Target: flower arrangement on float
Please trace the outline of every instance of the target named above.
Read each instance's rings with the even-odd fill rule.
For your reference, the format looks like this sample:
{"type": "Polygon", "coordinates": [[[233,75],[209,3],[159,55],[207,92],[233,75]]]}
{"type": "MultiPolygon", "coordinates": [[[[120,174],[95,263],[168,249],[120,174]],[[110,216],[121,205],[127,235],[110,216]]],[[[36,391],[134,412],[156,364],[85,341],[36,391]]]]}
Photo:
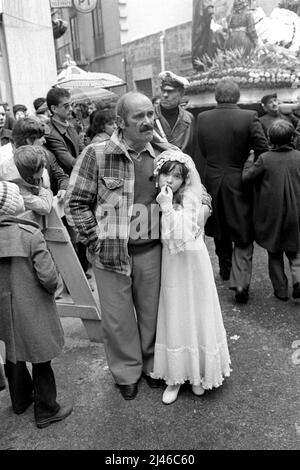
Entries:
{"type": "Polygon", "coordinates": [[[293,53],[289,53],[282,48],[267,46],[263,49],[255,50],[247,57],[240,49],[223,51],[219,50],[214,58],[203,56],[201,60],[195,60],[200,70],[188,77],[190,84],[187,90],[188,94],[194,94],[213,91],[217,82],[222,78],[227,78],[232,79],[238,82],[241,89],[257,88],[262,89],[296,88],[300,87],[300,58],[293,53]]]}

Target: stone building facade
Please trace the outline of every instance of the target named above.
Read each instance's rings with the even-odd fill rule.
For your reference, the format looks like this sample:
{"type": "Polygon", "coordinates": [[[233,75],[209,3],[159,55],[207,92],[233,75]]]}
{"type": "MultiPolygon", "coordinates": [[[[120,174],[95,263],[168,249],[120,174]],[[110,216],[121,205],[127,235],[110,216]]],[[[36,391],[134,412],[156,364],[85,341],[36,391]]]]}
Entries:
{"type": "Polygon", "coordinates": [[[161,70],[161,40],[164,40],[165,69],[170,70],[181,75],[186,76],[192,72],[191,57],[191,21],[165,30],[164,35],[160,32],[123,45],[126,78],[128,89],[136,89],[143,92],[150,97],[158,94],[159,90],[158,74],[161,70]]]}

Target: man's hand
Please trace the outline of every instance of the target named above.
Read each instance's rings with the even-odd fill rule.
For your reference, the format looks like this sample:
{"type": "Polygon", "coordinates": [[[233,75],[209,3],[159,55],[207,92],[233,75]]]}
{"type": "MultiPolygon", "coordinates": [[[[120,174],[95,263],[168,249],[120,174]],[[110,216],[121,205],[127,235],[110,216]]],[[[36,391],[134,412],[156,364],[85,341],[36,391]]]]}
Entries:
{"type": "Polygon", "coordinates": [[[59,190],[57,194],[57,197],[58,203],[63,203],[64,201],[65,196],[66,192],[66,190],[59,190]]]}
{"type": "Polygon", "coordinates": [[[249,153],[249,155],[247,161],[247,162],[252,163],[254,162],[255,156],[254,151],[251,149],[249,153]]]}
{"type": "Polygon", "coordinates": [[[166,211],[170,210],[172,207],[173,193],[170,187],[168,186],[163,186],[161,189],[161,191],[157,197],[156,200],[159,204],[163,212],[166,211]]]}
{"type": "Polygon", "coordinates": [[[204,217],[204,227],[206,223],[211,214],[211,210],[210,210],[209,206],[208,206],[204,204],[203,203],[204,217]]]}

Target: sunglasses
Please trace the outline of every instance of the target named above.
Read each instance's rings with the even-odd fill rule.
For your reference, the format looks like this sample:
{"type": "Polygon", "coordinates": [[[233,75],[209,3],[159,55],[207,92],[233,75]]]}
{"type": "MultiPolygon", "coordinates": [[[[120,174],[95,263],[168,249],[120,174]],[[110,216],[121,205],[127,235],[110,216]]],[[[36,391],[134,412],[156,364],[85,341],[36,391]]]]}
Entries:
{"type": "Polygon", "coordinates": [[[62,103],[58,106],[64,107],[65,110],[66,108],[66,110],[70,108],[71,107],[71,103],[66,103],[62,104],[62,103]]]}

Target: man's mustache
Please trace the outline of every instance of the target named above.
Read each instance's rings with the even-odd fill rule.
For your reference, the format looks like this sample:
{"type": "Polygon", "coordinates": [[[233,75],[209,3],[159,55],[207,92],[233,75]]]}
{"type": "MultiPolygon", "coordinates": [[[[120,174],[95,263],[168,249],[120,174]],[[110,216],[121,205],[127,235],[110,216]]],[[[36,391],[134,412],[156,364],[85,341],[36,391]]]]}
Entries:
{"type": "Polygon", "coordinates": [[[140,127],[140,131],[143,132],[150,131],[154,129],[154,126],[150,125],[144,125],[140,127]]]}

